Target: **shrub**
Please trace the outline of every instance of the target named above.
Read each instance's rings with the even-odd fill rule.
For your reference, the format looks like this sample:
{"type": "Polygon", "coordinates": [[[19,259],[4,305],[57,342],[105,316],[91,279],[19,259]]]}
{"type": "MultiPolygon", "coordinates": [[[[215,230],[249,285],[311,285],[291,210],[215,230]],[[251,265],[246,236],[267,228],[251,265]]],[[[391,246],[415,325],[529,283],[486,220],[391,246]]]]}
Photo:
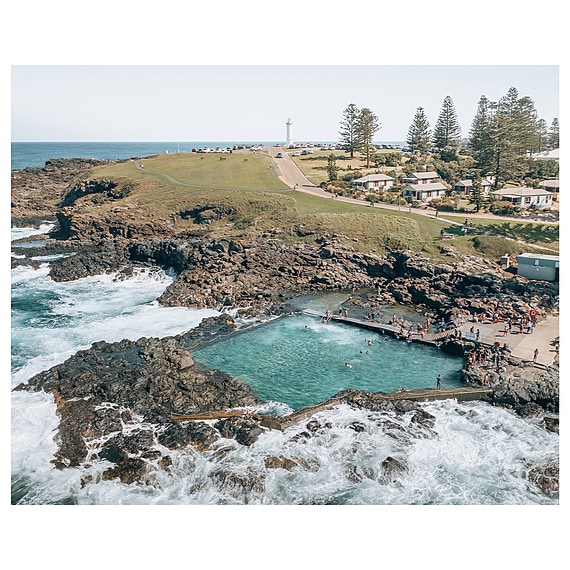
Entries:
{"type": "Polygon", "coordinates": [[[457,206],[457,202],[454,198],[450,197],[446,197],[444,198],[437,198],[433,199],[430,203],[431,206],[441,211],[454,211],[457,206]]]}
{"type": "Polygon", "coordinates": [[[489,207],[489,211],[494,214],[501,215],[511,215],[519,211],[520,211],[520,207],[515,206],[511,202],[507,201],[494,201],[489,207]]]}
{"type": "Polygon", "coordinates": [[[349,183],[353,180],[361,177],[361,171],[357,170],[353,170],[348,173],[343,176],[342,175],[342,180],[349,183]]]}
{"type": "Polygon", "coordinates": [[[499,258],[500,257],[507,254],[512,255],[516,255],[528,250],[528,249],[513,241],[503,237],[487,236],[474,236],[471,241],[475,249],[489,257],[499,258]]]}

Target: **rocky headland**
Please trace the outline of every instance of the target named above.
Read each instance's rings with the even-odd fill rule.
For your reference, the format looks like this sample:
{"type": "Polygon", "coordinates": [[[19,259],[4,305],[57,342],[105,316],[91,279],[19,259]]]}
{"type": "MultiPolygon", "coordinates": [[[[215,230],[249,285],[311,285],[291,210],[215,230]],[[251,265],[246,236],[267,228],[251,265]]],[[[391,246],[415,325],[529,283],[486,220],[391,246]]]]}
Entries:
{"type": "Polygon", "coordinates": [[[54,220],[61,201],[75,181],[85,175],[92,167],[107,163],[108,161],[81,158],[63,159],[54,158],[46,162],[43,168],[31,167],[11,171],[11,214],[13,226],[38,225],[45,220],[54,220]]]}
{"type": "MultiPolygon", "coordinates": [[[[503,270],[483,258],[469,257],[449,263],[434,263],[422,254],[404,250],[370,254],[350,247],[339,236],[325,232],[315,235],[282,236],[279,228],[257,233],[236,231],[230,236],[210,232],[211,209],[199,209],[197,229],[181,231],[165,220],[137,220],[135,205],[122,203],[133,189],[128,181],[85,179],[86,172],[100,161],[77,159],[47,162],[44,169],[27,169],[12,172],[12,224],[35,224],[50,218],[57,222],[45,247],[26,251],[27,258],[14,263],[30,263],[32,253],[74,253],[51,263],[50,276],[57,281],[67,281],[107,272],[118,272],[118,277],[128,277],[136,266],[157,266],[174,270],[176,278],[158,300],[163,305],[197,308],[238,309],[240,315],[258,317],[291,311],[290,300],[299,294],[370,289],[367,301],[371,307],[402,303],[453,321],[459,311],[474,315],[486,312],[523,316],[533,307],[543,315],[558,308],[558,283],[531,281],[503,270]],[[92,215],[99,203],[106,205],[99,215],[92,215]],[[81,209],[88,202],[91,210],[81,209]]],[[[265,428],[253,417],[221,419],[214,423],[172,421],[171,414],[219,411],[260,403],[246,384],[221,372],[204,368],[193,361],[191,350],[197,343],[236,331],[234,322],[226,316],[208,320],[184,335],[159,339],[150,338],[114,343],[99,342],[15,389],[20,390],[43,390],[53,395],[61,421],[57,437],[58,451],[54,461],[59,468],[104,459],[114,464],[101,474],[101,478],[118,478],[125,483],[145,481],[150,470],[170,466],[169,451],[191,445],[198,449],[208,449],[221,437],[234,439],[241,445],[252,445],[265,428]]],[[[553,432],[558,423],[547,413],[558,413],[558,368],[545,369],[510,359],[500,377],[484,378],[478,370],[465,368],[464,381],[474,385],[494,383],[494,404],[507,406],[527,417],[546,413],[545,427],[553,432]]],[[[379,403],[369,395],[352,391],[342,396],[344,404],[365,409],[414,414],[415,422],[429,431],[432,420],[417,402],[379,403]]],[[[555,469],[550,465],[535,469],[532,480],[552,490],[555,469]]],[[[406,470],[405,462],[392,458],[381,468],[387,480],[406,470]]],[[[272,466],[292,468],[288,458],[275,457],[272,466]]],[[[458,343],[459,351],[470,349],[469,343],[458,343]]]]}

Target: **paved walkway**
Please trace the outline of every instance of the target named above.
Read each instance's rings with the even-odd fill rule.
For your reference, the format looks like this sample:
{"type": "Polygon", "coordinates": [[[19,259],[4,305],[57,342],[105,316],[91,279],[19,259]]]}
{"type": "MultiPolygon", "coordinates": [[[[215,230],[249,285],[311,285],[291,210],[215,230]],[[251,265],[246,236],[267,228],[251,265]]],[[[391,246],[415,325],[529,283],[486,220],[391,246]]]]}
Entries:
{"type": "Polygon", "coordinates": [[[467,323],[460,328],[464,337],[469,339],[471,326],[481,331],[480,342],[487,345],[492,345],[496,342],[507,343],[511,351],[512,356],[527,361],[533,361],[534,350],[538,347],[539,353],[537,362],[544,365],[552,365],[556,354],[551,343],[559,334],[559,316],[549,316],[538,323],[532,334],[522,333],[514,330],[505,336],[503,332],[505,323],[501,321],[497,324],[487,323],[467,323]]]}

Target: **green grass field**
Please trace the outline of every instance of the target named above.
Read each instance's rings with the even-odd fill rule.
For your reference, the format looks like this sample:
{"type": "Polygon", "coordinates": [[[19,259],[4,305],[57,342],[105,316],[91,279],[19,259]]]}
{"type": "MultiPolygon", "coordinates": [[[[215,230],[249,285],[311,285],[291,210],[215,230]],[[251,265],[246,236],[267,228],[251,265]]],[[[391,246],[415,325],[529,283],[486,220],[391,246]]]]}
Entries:
{"type": "Polygon", "coordinates": [[[288,187],[277,178],[266,155],[255,153],[238,152],[230,154],[187,153],[164,155],[143,159],[139,161],[144,167],[144,171],[136,170],[134,162],[129,161],[94,169],[94,176],[103,177],[155,178],[160,181],[175,184],[175,182],[166,178],[171,177],[185,185],[197,189],[212,189],[277,190],[284,189],[288,187]]]}
{"type": "MultiPolygon", "coordinates": [[[[349,154],[343,151],[323,151],[315,150],[313,154],[298,156],[292,156],[295,150],[289,150],[288,153],[296,164],[307,178],[313,183],[317,185],[328,180],[326,169],[328,157],[332,154],[337,157],[336,166],[340,169],[339,174],[339,178],[353,170],[358,170],[362,176],[377,172],[376,167],[366,168],[365,160],[357,153],[353,159],[350,159],[349,154]]],[[[394,167],[385,167],[380,169],[381,172],[394,169],[394,167]]],[[[391,151],[385,150],[377,150],[378,153],[391,151]]]]}
{"type": "MultiPolygon", "coordinates": [[[[518,239],[555,248],[558,244],[558,235],[544,235],[540,224],[516,224],[477,219],[477,235],[485,239],[474,240],[475,235],[460,236],[457,226],[448,223],[443,215],[439,220],[413,213],[346,203],[290,190],[277,177],[270,167],[268,155],[240,152],[229,155],[204,155],[196,153],[165,155],[142,159],[144,170],[140,170],[130,161],[93,168],[90,178],[113,178],[133,186],[133,190],[123,200],[100,202],[86,196],[81,206],[87,214],[124,205],[139,223],[161,220],[171,223],[173,214],[177,217],[176,230],[183,231],[196,228],[194,220],[183,213],[202,208],[227,208],[232,212],[207,226],[209,231],[222,235],[241,233],[254,235],[272,228],[280,228],[285,240],[310,239],[310,232],[337,234],[346,244],[361,250],[381,253],[391,248],[421,251],[433,259],[442,259],[441,245],[452,246],[459,255],[483,255],[494,259],[504,254],[531,250],[507,238],[518,239]],[[444,242],[440,239],[441,228],[455,235],[455,239],[444,242]],[[297,232],[302,227],[306,232],[297,232]]],[[[448,219],[458,221],[455,216],[448,219]]]]}
{"type": "MultiPolygon", "coordinates": [[[[548,248],[554,251],[559,251],[559,227],[551,224],[544,224],[532,222],[528,222],[497,220],[481,218],[475,218],[467,216],[464,217],[473,222],[473,227],[469,231],[469,235],[485,235],[497,237],[508,238],[514,240],[522,241],[542,247],[548,248]]],[[[455,216],[449,216],[441,215],[439,218],[463,222],[464,220],[455,216]]]]}

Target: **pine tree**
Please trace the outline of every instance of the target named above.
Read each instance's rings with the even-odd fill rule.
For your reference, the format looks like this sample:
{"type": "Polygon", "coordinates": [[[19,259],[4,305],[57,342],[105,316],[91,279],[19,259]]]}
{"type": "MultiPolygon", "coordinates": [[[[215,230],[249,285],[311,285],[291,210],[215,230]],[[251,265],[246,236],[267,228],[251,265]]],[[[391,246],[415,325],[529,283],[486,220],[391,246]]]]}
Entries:
{"type": "Polygon", "coordinates": [[[491,124],[490,131],[493,144],[493,156],[491,168],[492,173],[495,177],[495,188],[513,178],[520,170],[520,164],[521,152],[524,147],[524,135],[521,124],[521,113],[517,88],[511,87],[505,96],[499,100],[491,124]]]}
{"type": "Polygon", "coordinates": [[[472,188],[469,200],[470,203],[476,205],[476,211],[479,212],[480,210],[487,201],[482,188],[480,175],[477,173],[474,178],[472,184],[472,188]]]}
{"type": "Polygon", "coordinates": [[[536,138],[533,150],[533,152],[540,153],[550,149],[549,141],[549,137],[548,126],[544,119],[539,119],[536,124],[536,138]]]}
{"type": "Polygon", "coordinates": [[[513,134],[516,140],[516,148],[517,154],[524,156],[528,151],[533,152],[536,146],[537,130],[537,112],[533,100],[529,97],[521,97],[515,106],[513,118],[515,123],[515,131],[513,134]]]}
{"type": "Polygon", "coordinates": [[[339,170],[336,164],[336,157],[332,152],[327,158],[327,172],[329,180],[330,181],[336,180],[338,176],[338,172],[339,170]]]}
{"type": "Polygon", "coordinates": [[[442,150],[448,147],[458,148],[461,141],[461,131],[453,101],[451,97],[447,96],[444,100],[442,106],[439,116],[434,129],[433,138],[433,144],[437,149],[442,150]]]}
{"type": "Polygon", "coordinates": [[[351,103],[347,107],[343,112],[340,124],[341,128],[339,132],[341,142],[345,151],[350,153],[350,158],[354,158],[354,153],[358,148],[356,128],[360,112],[355,104],[351,103]]]}
{"type": "Polygon", "coordinates": [[[490,132],[493,110],[493,104],[483,94],[479,100],[476,114],[472,122],[468,142],[468,146],[476,162],[477,168],[486,173],[490,171],[492,162],[493,150],[493,145],[490,132]]]}
{"type": "Polygon", "coordinates": [[[427,151],[430,145],[430,126],[428,120],[422,107],[418,107],[411,125],[408,131],[406,142],[412,152],[417,152],[415,151],[423,152],[427,151]]]}
{"type": "Polygon", "coordinates": [[[549,146],[553,149],[559,149],[559,122],[558,118],[554,118],[551,123],[549,135],[549,146]]]}
{"type": "Polygon", "coordinates": [[[375,134],[381,127],[377,116],[368,108],[363,108],[360,112],[358,116],[355,128],[357,145],[358,150],[366,157],[366,168],[370,168],[370,161],[375,149],[373,143],[373,139],[375,134]]]}

